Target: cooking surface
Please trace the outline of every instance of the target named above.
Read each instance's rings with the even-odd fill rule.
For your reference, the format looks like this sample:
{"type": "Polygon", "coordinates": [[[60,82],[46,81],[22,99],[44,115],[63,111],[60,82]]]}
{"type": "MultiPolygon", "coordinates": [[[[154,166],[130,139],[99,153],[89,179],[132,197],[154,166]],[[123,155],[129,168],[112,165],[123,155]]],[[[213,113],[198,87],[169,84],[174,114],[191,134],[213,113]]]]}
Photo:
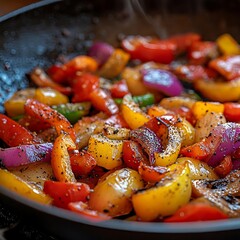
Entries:
{"type": "MultiPolygon", "coordinates": [[[[240,10],[240,0],[228,1],[217,0],[199,1],[185,0],[183,4],[177,4],[178,0],[164,1],[151,1],[151,7],[147,5],[147,9],[153,9],[159,7],[161,21],[156,27],[162,31],[156,32],[155,26],[151,27],[149,23],[145,21],[143,17],[134,13],[128,5],[129,1],[108,1],[94,1],[95,4],[89,4],[88,1],[67,1],[38,9],[12,19],[5,21],[0,24],[0,31],[2,35],[0,39],[0,112],[3,111],[2,103],[6,99],[16,90],[28,86],[29,83],[26,74],[34,67],[38,65],[45,67],[56,61],[62,61],[62,59],[72,57],[78,54],[84,53],[86,49],[94,39],[101,39],[111,43],[116,47],[118,43],[117,39],[124,34],[140,34],[145,35],[158,33],[164,36],[187,31],[195,31],[203,34],[205,39],[214,39],[222,33],[228,32],[232,34],[239,40],[240,36],[238,21],[238,14],[240,10]]],[[[16,234],[19,239],[55,239],[45,232],[31,225],[17,216],[13,213],[9,213],[9,208],[0,203],[0,240],[3,232],[7,240],[12,239],[16,239],[16,234]]],[[[69,222],[61,222],[65,224],[69,224],[70,229],[74,231],[75,236],[77,236],[77,228],[69,222]]],[[[208,234],[211,239],[224,239],[224,233],[221,238],[221,233],[215,238],[214,234],[208,234]]],[[[59,221],[55,224],[51,219],[47,221],[54,223],[53,229],[57,229],[59,221]]],[[[235,232],[235,239],[239,238],[240,232],[235,232]]],[[[134,235],[129,233],[129,238],[134,239],[134,235]]],[[[193,234],[191,236],[182,239],[193,239],[193,234]]],[[[139,233],[140,238],[143,239],[143,234],[139,233]]],[[[159,20],[159,14],[155,19],[159,20]]],[[[207,239],[200,235],[198,235],[203,239],[207,239]]],[[[108,234],[112,236],[111,230],[108,234]]],[[[175,238],[169,237],[169,240],[175,238]]]]}
{"type": "Polygon", "coordinates": [[[36,225],[32,225],[32,224],[26,221],[26,219],[22,218],[17,214],[16,215],[15,211],[0,201],[0,240],[16,240],[14,239],[22,240],[20,239],[27,240],[59,240],[50,234],[43,230],[38,228],[36,225]]]}

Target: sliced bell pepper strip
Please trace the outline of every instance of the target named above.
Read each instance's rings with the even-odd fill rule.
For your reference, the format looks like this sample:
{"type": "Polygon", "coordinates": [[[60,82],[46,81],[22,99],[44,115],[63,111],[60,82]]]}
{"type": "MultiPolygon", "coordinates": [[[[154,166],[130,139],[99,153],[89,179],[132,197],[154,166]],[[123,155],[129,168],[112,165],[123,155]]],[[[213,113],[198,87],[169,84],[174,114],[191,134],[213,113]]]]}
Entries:
{"type": "Polygon", "coordinates": [[[52,201],[52,199],[47,195],[39,189],[35,188],[12,173],[6,170],[2,169],[0,169],[0,186],[2,186],[23,196],[27,198],[38,202],[44,204],[50,204],[52,201]]]}
{"type": "Polygon", "coordinates": [[[76,176],[86,175],[90,173],[96,165],[97,163],[94,157],[88,152],[84,150],[80,151],[80,152],[76,150],[71,153],[70,152],[70,157],[71,167],[74,174],[76,176]]]}
{"type": "Polygon", "coordinates": [[[128,52],[131,56],[131,59],[138,59],[144,62],[153,61],[161,63],[169,64],[173,61],[176,48],[176,44],[167,40],[163,40],[150,38],[149,37],[129,36],[122,41],[122,46],[124,50],[128,52]]]}
{"type": "Polygon", "coordinates": [[[129,140],[125,140],[123,143],[123,160],[127,167],[131,168],[137,171],[140,164],[140,162],[145,161],[147,162],[147,160],[144,154],[143,153],[141,146],[137,142],[129,140]]]}
{"type": "Polygon", "coordinates": [[[33,99],[29,99],[26,101],[25,108],[25,112],[29,115],[36,118],[48,123],[52,126],[55,127],[56,130],[59,135],[62,133],[67,133],[70,135],[74,142],[76,141],[76,135],[74,130],[72,126],[68,120],[61,114],[59,113],[55,110],[48,106],[37,101],[33,99]]]}
{"type": "MultiPolygon", "coordinates": [[[[133,101],[139,105],[139,107],[145,107],[151,105],[153,105],[155,101],[155,98],[153,94],[149,93],[144,95],[138,96],[134,96],[132,97],[133,101]]],[[[122,104],[123,99],[121,98],[115,98],[114,101],[118,104],[122,104]]]]}
{"type": "Polygon", "coordinates": [[[169,126],[168,128],[167,126],[168,138],[167,136],[168,141],[166,146],[163,151],[164,152],[158,153],[160,152],[155,152],[154,157],[155,155],[155,165],[158,166],[168,166],[176,162],[178,155],[180,151],[182,139],[176,126],[169,126]]]}
{"type": "Polygon", "coordinates": [[[69,135],[65,134],[60,134],[56,139],[53,146],[51,157],[51,163],[54,175],[58,181],[63,182],[76,182],[76,180],[73,172],[71,167],[70,156],[68,151],[76,149],[76,146],[69,135]]]}
{"type": "Polygon", "coordinates": [[[196,41],[192,43],[188,50],[188,57],[190,64],[198,65],[202,65],[207,63],[210,59],[216,58],[218,56],[218,52],[216,43],[215,42],[205,41],[196,41]]]}
{"type": "Polygon", "coordinates": [[[145,107],[151,105],[153,105],[155,101],[155,98],[153,94],[149,93],[141,96],[133,96],[133,101],[139,105],[141,107],[145,107]]]}
{"type": "Polygon", "coordinates": [[[213,79],[217,77],[218,73],[214,70],[210,68],[207,68],[203,66],[199,65],[180,65],[173,69],[173,70],[177,77],[182,80],[191,83],[199,79],[213,79]]]}
{"type": "Polygon", "coordinates": [[[2,139],[9,147],[13,147],[18,146],[24,144],[30,144],[39,143],[40,141],[29,131],[18,123],[11,119],[5,115],[0,113],[0,139],[2,139]]]}
{"type": "Polygon", "coordinates": [[[164,222],[187,222],[206,221],[215,220],[226,219],[229,217],[228,216],[218,208],[213,206],[210,203],[192,202],[189,203],[183,206],[174,213],[174,215],[165,219],[164,222]]]}
{"type": "Polygon", "coordinates": [[[129,54],[121,49],[115,49],[113,53],[112,54],[101,68],[98,73],[100,76],[111,79],[119,75],[122,71],[128,62],[130,57],[129,54]]]}
{"type": "Polygon", "coordinates": [[[30,77],[33,82],[39,87],[49,87],[54,89],[66,95],[70,95],[72,91],[70,87],[66,87],[59,84],[53,81],[44,71],[44,70],[38,67],[39,68],[32,69],[34,70],[30,73],[30,77]]]}
{"type": "Polygon", "coordinates": [[[240,47],[236,40],[229,34],[224,34],[220,36],[216,39],[216,41],[217,45],[222,53],[225,55],[235,55],[240,54],[240,47]]]}
{"type": "Polygon", "coordinates": [[[144,221],[151,221],[155,220],[164,216],[168,216],[175,213],[179,208],[189,202],[191,195],[191,181],[189,175],[189,170],[188,166],[178,165],[173,164],[169,169],[169,172],[156,184],[148,189],[137,192],[132,196],[132,201],[134,209],[138,218],[144,221]]]}
{"type": "Polygon", "coordinates": [[[104,213],[99,212],[95,210],[89,209],[88,205],[85,203],[78,201],[80,202],[73,202],[69,203],[68,208],[70,210],[81,215],[82,217],[87,219],[93,222],[96,222],[108,220],[112,218],[112,217],[104,213]]]}
{"type": "Polygon", "coordinates": [[[209,62],[209,66],[218,72],[222,75],[228,80],[233,80],[240,77],[240,55],[236,55],[234,56],[223,56],[215,59],[209,62]]]}
{"type": "Polygon", "coordinates": [[[70,60],[66,63],[63,66],[63,68],[66,73],[66,75],[68,78],[74,75],[77,71],[88,72],[94,72],[97,70],[98,66],[98,65],[97,61],[93,58],[88,56],[82,55],[78,56],[77,56],[70,60]]]}
{"type": "Polygon", "coordinates": [[[198,120],[203,117],[206,113],[211,112],[221,113],[222,114],[224,110],[224,105],[218,102],[210,102],[204,101],[206,102],[200,101],[198,101],[194,103],[191,109],[192,112],[195,118],[198,120]]]}
{"type": "Polygon", "coordinates": [[[101,134],[95,134],[90,137],[88,145],[88,152],[96,159],[97,163],[97,165],[105,168],[109,170],[118,167],[122,165],[122,155],[123,141],[121,140],[112,140],[101,134]]]}
{"type": "Polygon", "coordinates": [[[74,183],[70,182],[70,183],[51,181],[49,180],[44,182],[44,187],[43,191],[47,194],[53,198],[53,205],[57,206],[58,207],[68,209],[68,204],[72,202],[76,202],[81,201],[86,202],[88,197],[90,193],[90,188],[87,184],[81,183],[74,183]]]}
{"type": "Polygon", "coordinates": [[[38,133],[50,128],[52,126],[49,123],[41,121],[40,119],[37,119],[29,115],[23,115],[18,121],[18,123],[24,127],[32,132],[36,132],[38,133]]]}
{"type": "Polygon", "coordinates": [[[79,75],[77,75],[72,79],[72,83],[71,84],[73,89],[73,93],[72,102],[74,103],[78,102],[89,101],[91,92],[99,88],[100,84],[99,79],[99,77],[94,75],[90,73],[83,73],[79,75]]]}
{"type": "Polygon", "coordinates": [[[212,134],[209,135],[209,136],[201,141],[189,146],[185,147],[181,149],[180,154],[186,157],[189,157],[194,158],[200,160],[205,160],[211,157],[212,156],[219,145],[221,141],[222,137],[223,136],[212,134]]]}
{"type": "Polygon", "coordinates": [[[33,98],[39,101],[40,102],[50,106],[60,104],[65,104],[69,102],[69,100],[67,96],[56,90],[51,88],[37,88],[36,90],[33,98]]]}
{"type": "Polygon", "coordinates": [[[170,41],[176,45],[176,53],[174,54],[178,55],[183,53],[186,52],[189,47],[195,42],[197,42],[201,40],[201,36],[199,34],[195,33],[187,33],[185,34],[181,34],[175,35],[169,38],[168,41],[170,41]]]}
{"type": "Polygon", "coordinates": [[[214,168],[214,170],[218,175],[219,176],[222,178],[226,177],[232,170],[233,169],[233,165],[232,160],[230,155],[226,155],[218,166],[214,168]]]}
{"type": "Polygon", "coordinates": [[[77,71],[86,72],[94,72],[98,69],[98,65],[97,61],[93,58],[88,56],[80,55],[81,56],[77,56],[70,60],[66,63],[62,65],[52,65],[47,71],[51,78],[57,83],[66,83],[71,82],[72,77],[74,77],[77,71]]]}
{"type": "Polygon", "coordinates": [[[165,167],[157,166],[150,166],[143,162],[140,162],[138,169],[138,171],[144,181],[154,183],[159,182],[162,178],[166,176],[166,174],[169,170],[165,167]]]}
{"type": "Polygon", "coordinates": [[[228,121],[233,122],[240,122],[240,103],[232,103],[228,102],[230,103],[224,103],[224,115],[228,121]]]}
{"type": "Polygon", "coordinates": [[[240,78],[238,78],[238,79],[227,82],[221,82],[206,80],[199,80],[194,82],[194,88],[198,91],[205,97],[212,101],[225,102],[237,101],[240,100],[240,78]]]}
{"type": "Polygon", "coordinates": [[[99,88],[94,90],[90,93],[90,99],[93,106],[97,109],[104,112],[105,113],[110,116],[118,113],[119,112],[119,108],[118,107],[110,95],[104,90],[99,88]]]}
{"type": "Polygon", "coordinates": [[[91,103],[89,102],[82,102],[80,103],[71,103],[56,105],[52,106],[53,110],[54,109],[66,117],[71,124],[74,124],[80,119],[84,116],[88,115],[91,105],[91,103]]]}
{"type": "Polygon", "coordinates": [[[127,87],[126,80],[122,79],[123,80],[118,81],[112,85],[110,89],[111,95],[114,98],[121,98],[125,96],[127,94],[129,94],[128,85],[127,87]]]}
{"type": "Polygon", "coordinates": [[[126,95],[125,97],[124,95],[123,101],[121,107],[121,112],[123,116],[123,117],[131,129],[135,129],[141,126],[148,121],[149,121],[150,117],[146,114],[139,108],[138,104],[135,103],[132,98],[131,95],[126,95]]]}
{"type": "Polygon", "coordinates": [[[106,123],[104,124],[110,125],[121,128],[129,128],[129,126],[126,122],[121,114],[122,113],[118,113],[116,114],[115,114],[111,116],[104,121],[106,123]]]}
{"type": "Polygon", "coordinates": [[[27,99],[32,98],[34,97],[36,89],[32,88],[26,88],[28,89],[23,89],[16,92],[15,92],[13,96],[4,103],[5,110],[8,116],[10,117],[14,117],[25,114],[24,113],[24,105],[27,99]]]}

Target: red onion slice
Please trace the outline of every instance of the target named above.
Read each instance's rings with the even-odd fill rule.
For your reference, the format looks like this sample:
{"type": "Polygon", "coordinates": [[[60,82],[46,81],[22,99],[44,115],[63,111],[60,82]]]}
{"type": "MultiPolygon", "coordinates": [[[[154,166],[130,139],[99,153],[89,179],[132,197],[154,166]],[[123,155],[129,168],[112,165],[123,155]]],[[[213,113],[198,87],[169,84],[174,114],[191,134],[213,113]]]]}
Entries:
{"type": "Polygon", "coordinates": [[[97,62],[98,62],[100,66],[104,64],[112,54],[114,50],[114,48],[110,45],[106,43],[102,42],[95,42],[90,48],[88,52],[88,55],[91,57],[95,58],[97,62]]]}
{"type": "Polygon", "coordinates": [[[183,91],[183,87],[180,81],[175,75],[168,71],[160,69],[145,69],[141,71],[144,85],[145,85],[150,88],[163,92],[165,95],[170,96],[179,96],[183,91]]]}
{"type": "Polygon", "coordinates": [[[222,136],[221,142],[214,153],[207,162],[209,166],[215,167],[220,164],[223,159],[226,155],[230,155],[240,147],[240,124],[239,124],[231,122],[223,124],[222,124],[216,127],[212,130],[211,134],[218,135],[222,136]]]}
{"type": "Polygon", "coordinates": [[[4,149],[0,149],[0,158],[4,166],[7,168],[15,167],[39,161],[45,162],[49,162],[51,159],[51,155],[53,144],[51,143],[42,143],[44,144],[27,145],[23,145],[4,149]]]}
{"type": "Polygon", "coordinates": [[[147,154],[148,154],[149,158],[150,165],[154,165],[155,163],[155,157],[154,153],[159,153],[163,151],[162,145],[160,140],[154,132],[148,128],[144,126],[143,127],[130,131],[130,139],[139,143],[147,154]]]}

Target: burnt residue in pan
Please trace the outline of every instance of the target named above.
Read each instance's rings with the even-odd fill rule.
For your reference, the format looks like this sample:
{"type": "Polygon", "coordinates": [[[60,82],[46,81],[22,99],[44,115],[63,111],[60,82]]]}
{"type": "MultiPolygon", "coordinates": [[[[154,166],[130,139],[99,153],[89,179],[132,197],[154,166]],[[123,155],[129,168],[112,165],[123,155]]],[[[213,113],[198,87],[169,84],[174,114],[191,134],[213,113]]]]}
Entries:
{"type": "Polygon", "coordinates": [[[26,74],[36,66],[40,66],[44,68],[55,62],[62,62],[77,55],[85,53],[87,49],[94,39],[103,40],[117,46],[119,44],[118,39],[125,35],[131,34],[152,35],[161,35],[161,37],[183,32],[194,31],[203,34],[204,38],[213,40],[219,35],[223,33],[228,32],[233,35],[236,39],[240,39],[239,33],[238,14],[240,11],[240,0],[225,1],[223,0],[182,0],[180,5],[178,0],[166,0],[136,1],[146,10],[145,14],[150,18],[148,22],[140,10],[130,4],[135,0],[116,1],[118,0],[99,0],[91,1],[83,0],[81,1],[67,0],[62,2],[57,3],[24,13],[18,16],[0,23],[0,112],[4,112],[3,102],[11,96],[16,90],[27,87],[29,84],[26,74]]]}

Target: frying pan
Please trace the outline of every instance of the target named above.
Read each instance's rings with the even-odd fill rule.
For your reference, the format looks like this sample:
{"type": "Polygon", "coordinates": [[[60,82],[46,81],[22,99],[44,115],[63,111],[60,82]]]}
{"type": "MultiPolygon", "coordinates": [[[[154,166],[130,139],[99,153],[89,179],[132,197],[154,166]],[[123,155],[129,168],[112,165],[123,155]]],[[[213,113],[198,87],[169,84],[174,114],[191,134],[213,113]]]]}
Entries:
{"type": "MultiPolygon", "coordinates": [[[[70,0],[46,4],[42,0],[41,8],[18,10],[18,15],[5,20],[0,23],[0,111],[4,112],[2,103],[17,90],[29,86],[27,73],[36,66],[46,67],[55,62],[70,58],[84,53],[95,39],[109,42],[114,46],[119,46],[119,40],[122,36],[131,34],[152,35],[159,35],[163,37],[174,34],[192,31],[201,33],[205,39],[214,40],[219,35],[227,32],[233,35],[236,39],[240,39],[239,23],[240,1],[236,0],[229,1],[217,0],[200,0],[196,1],[190,0],[172,0],[140,1],[141,5],[146,10],[147,18],[138,6],[132,7],[129,1],[102,0],[96,1],[77,1],[70,0]]],[[[218,239],[240,238],[240,219],[234,219],[223,221],[196,223],[169,224],[159,223],[140,223],[117,220],[111,220],[104,222],[92,222],[68,211],[38,204],[0,187],[1,200],[8,204],[26,218],[53,234],[63,239],[146,239],[218,239]]]]}

